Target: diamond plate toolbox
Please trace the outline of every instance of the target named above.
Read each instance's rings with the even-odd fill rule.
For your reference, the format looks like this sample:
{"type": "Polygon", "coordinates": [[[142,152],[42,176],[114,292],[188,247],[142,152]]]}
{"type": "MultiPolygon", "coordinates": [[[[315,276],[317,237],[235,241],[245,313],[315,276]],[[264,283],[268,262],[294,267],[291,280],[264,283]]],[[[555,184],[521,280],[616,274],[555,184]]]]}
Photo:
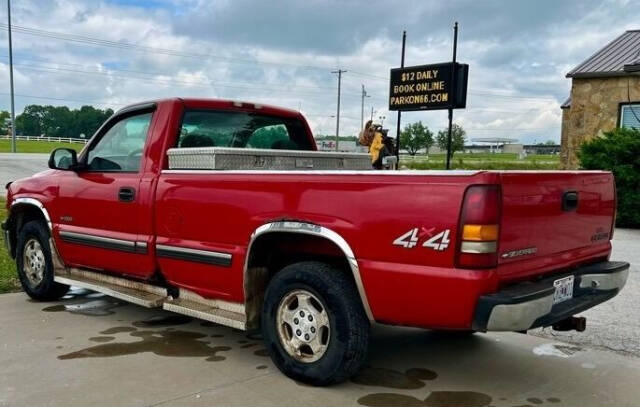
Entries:
{"type": "Polygon", "coordinates": [[[174,148],[168,150],[169,169],[212,170],[357,170],[368,170],[372,168],[369,154],[314,151],[253,149],[222,147],[198,147],[196,148],[174,148]]]}

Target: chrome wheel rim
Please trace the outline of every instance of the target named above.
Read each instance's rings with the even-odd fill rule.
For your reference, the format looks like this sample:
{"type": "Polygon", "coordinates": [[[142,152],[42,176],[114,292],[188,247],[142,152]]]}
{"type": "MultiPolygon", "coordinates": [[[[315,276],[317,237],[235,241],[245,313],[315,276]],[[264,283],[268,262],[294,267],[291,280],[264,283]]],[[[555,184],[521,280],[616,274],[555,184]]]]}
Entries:
{"type": "Polygon", "coordinates": [[[32,287],[36,287],[41,284],[44,278],[44,274],[46,267],[45,256],[41,246],[38,240],[34,238],[30,238],[25,244],[23,252],[23,269],[28,281],[32,287]]]}
{"type": "Polygon", "coordinates": [[[309,363],[319,360],[326,352],[330,337],[330,321],[324,304],[311,292],[301,289],[297,289],[288,293],[279,303],[277,314],[277,327],[279,339],[284,349],[291,357],[300,362],[309,363]]]}

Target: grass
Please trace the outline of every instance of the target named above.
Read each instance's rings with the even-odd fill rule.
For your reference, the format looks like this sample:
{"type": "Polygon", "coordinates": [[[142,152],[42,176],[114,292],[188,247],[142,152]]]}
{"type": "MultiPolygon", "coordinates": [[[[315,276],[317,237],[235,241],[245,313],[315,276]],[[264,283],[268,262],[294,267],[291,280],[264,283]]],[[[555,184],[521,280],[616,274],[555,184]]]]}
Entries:
{"type": "MultiPolygon", "coordinates": [[[[85,144],[79,143],[51,142],[43,141],[36,141],[18,140],[16,147],[18,153],[49,153],[56,148],[71,148],[80,151],[85,144]]],[[[3,139],[4,140],[0,140],[0,152],[11,152],[11,141],[3,139]]]]}
{"type": "MultiPolygon", "coordinates": [[[[522,159],[518,158],[517,154],[461,153],[456,153],[451,160],[451,168],[456,169],[483,170],[555,170],[559,168],[559,155],[530,155],[522,159]]],[[[405,166],[410,169],[443,169],[445,166],[445,154],[432,154],[427,157],[426,155],[417,155],[411,159],[406,156],[401,157],[401,166],[405,166]]]]}
{"type": "MultiPolygon", "coordinates": [[[[9,255],[4,244],[2,244],[0,248],[0,293],[20,291],[20,286],[16,272],[16,267],[14,262],[9,255]]],[[[4,220],[6,216],[5,199],[0,196],[0,221],[4,220]]]]}

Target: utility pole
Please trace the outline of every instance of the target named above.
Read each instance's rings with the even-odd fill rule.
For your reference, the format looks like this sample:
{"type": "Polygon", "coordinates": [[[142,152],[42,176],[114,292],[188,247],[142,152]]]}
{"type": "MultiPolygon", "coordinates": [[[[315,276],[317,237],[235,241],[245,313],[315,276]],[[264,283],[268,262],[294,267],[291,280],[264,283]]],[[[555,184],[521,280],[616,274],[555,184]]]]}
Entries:
{"type": "Polygon", "coordinates": [[[336,151],[338,151],[339,141],[339,132],[340,112],[340,108],[341,86],[341,79],[342,73],[348,72],[345,70],[338,69],[337,71],[332,71],[333,74],[337,73],[338,75],[338,87],[337,104],[336,127],[336,151]]]}
{"type": "Polygon", "coordinates": [[[16,143],[15,120],[15,114],[14,93],[13,70],[12,45],[11,18],[10,0],[7,0],[8,20],[8,32],[9,54],[9,59],[10,87],[11,109],[11,152],[16,153],[16,143]]]}
{"type": "Polygon", "coordinates": [[[366,97],[370,97],[366,92],[364,84],[362,84],[362,92],[361,111],[361,131],[363,131],[364,127],[364,101],[366,97]]]}
{"type": "Polygon", "coordinates": [[[373,117],[375,112],[374,109],[373,105],[371,108],[371,114],[370,118],[372,122],[373,121],[373,117]]]}
{"type": "MultiPolygon", "coordinates": [[[[452,100],[455,105],[457,92],[456,83],[456,64],[457,48],[458,26],[458,22],[455,22],[454,27],[453,55],[453,60],[451,76],[452,80],[452,87],[451,85],[453,96],[452,100]]],[[[452,140],[452,132],[453,110],[452,108],[448,108],[448,132],[447,141],[446,164],[446,169],[449,171],[450,167],[452,140]]]]}

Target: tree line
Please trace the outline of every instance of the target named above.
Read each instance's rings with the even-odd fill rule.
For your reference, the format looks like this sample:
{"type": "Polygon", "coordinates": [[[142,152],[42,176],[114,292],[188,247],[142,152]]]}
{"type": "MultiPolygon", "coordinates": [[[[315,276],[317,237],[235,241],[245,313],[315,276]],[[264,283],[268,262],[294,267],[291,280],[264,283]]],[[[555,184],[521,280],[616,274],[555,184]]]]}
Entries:
{"type": "MultiPolygon", "coordinates": [[[[35,137],[58,137],[83,138],[89,139],[105,120],[113,114],[113,109],[102,110],[91,106],[83,106],[78,109],[71,109],[65,106],[37,105],[27,105],[21,114],[16,117],[16,133],[19,135],[35,137]]],[[[0,114],[0,132],[7,134],[9,130],[9,113],[3,110],[0,114]]]]}
{"type": "MultiPolygon", "coordinates": [[[[405,149],[410,155],[416,155],[420,150],[424,150],[428,151],[435,143],[441,150],[446,151],[447,147],[448,129],[439,130],[436,136],[420,121],[408,125],[401,131],[400,138],[400,143],[401,149],[405,149]]],[[[453,124],[452,129],[452,135],[451,154],[457,151],[463,151],[466,140],[466,132],[459,124],[453,124]]]]}

